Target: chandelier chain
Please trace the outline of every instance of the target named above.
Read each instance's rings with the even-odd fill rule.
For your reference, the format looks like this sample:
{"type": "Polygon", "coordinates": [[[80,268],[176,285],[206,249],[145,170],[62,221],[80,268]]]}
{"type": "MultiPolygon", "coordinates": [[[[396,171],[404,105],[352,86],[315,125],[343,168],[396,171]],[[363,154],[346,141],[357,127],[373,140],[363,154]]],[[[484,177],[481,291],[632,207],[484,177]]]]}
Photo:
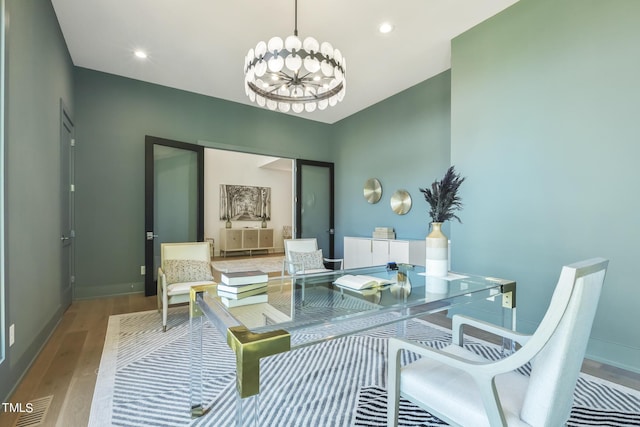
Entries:
{"type": "Polygon", "coordinates": [[[294,8],[295,12],[294,27],[294,35],[297,36],[298,36],[298,5],[297,0],[295,0],[295,4],[294,8]]]}

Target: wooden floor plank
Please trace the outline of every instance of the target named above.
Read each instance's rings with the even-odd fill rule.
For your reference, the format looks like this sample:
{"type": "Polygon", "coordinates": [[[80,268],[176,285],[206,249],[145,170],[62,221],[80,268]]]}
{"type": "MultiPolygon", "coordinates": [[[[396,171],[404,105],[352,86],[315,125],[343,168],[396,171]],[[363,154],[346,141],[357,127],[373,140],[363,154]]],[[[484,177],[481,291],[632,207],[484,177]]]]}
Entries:
{"type": "MultiPolygon", "coordinates": [[[[86,331],[76,331],[66,334],[49,368],[41,380],[38,389],[32,398],[38,398],[48,396],[54,396],[49,409],[49,414],[58,414],[63,405],[72,379],[77,368],[78,361],[80,358],[85,341],[87,333],[86,331]]],[[[48,416],[43,425],[55,426],[55,421],[53,417],[48,416]]]]}
{"type": "Polygon", "coordinates": [[[57,418],[49,417],[48,422],[54,422],[56,427],[87,426],[90,416],[90,412],[96,380],[96,376],[77,376],[72,379],[66,394],[63,405],[60,409],[57,418]]]}

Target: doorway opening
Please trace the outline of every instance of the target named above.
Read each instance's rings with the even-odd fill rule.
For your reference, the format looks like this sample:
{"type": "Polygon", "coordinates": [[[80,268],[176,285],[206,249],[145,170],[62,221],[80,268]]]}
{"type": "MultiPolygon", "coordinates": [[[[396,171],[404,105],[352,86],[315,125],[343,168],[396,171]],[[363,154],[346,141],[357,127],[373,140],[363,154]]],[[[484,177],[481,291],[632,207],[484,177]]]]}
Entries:
{"type": "Polygon", "coordinates": [[[259,257],[283,258],[284,254],[284,239],[295,237],[316,237],[320,248],[329,256],[333,257],[333,164],[272,156],[173,141],[147,136],[145,173],[146,177],[145,292],[149,296],[156,293],[157,268],[160,262],[160,246],[161,242],[209,241],[211,246],[211,261],[217,263],[253,258],[253,264],[273,262],[273,260],[258,261],[259,257]]]}

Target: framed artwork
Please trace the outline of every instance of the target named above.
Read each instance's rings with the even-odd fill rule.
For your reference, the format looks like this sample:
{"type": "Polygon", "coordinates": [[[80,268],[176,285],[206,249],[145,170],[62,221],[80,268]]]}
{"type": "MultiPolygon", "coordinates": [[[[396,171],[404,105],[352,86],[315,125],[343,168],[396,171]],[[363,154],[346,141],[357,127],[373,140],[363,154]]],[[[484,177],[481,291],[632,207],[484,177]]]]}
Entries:
{"type": "Polygon", "coordinates": [[[270,187],[262,187],[239,185],[234,185],[220,184],[220,220],[247,221],[251,221],[270,220],[271,204],[271,191],[270,187]]]}

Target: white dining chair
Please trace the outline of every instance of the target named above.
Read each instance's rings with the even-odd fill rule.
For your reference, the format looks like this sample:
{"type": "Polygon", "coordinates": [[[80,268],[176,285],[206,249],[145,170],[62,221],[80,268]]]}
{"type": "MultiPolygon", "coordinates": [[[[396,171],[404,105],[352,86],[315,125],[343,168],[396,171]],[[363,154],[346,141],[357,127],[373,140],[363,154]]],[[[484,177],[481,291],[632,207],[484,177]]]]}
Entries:
{"type": "Polygon", "coordinates": [[[162,312],[162,319],[163,331],[167,330],[167,317],[169,305],[189,302],[191,286],[214,284],[210,258],[210,242],[186,242],[184,243],[161,243],[161,264],[158,270],[157,284],[158,310],[162,312]]]}
{"type": "Polygon", "coordinates": [[[285,257],[283,264],[282,274],[286,272],[290,275],[304,275],[331,272],[332,270],[326,267],[325,263],[335,264],[339,270],[343,270],[343,259],[333,259],[324,257],[321,249],[318,248],[317,238],[300,238],[298,239],[284,239],[285,257]]]}
{"type": "Polygon", "coordinates": [[[451,425],[472,427],[491,426],[534,426],[543,427],[564,425],[570,414],[576,382],[580,371],[609,260],[599,258],[580,262],[563,267],[547,312],[533,335],[525,335],[484,322],[457,315],[453,317],[451,345],[440,350],[403,339],[392,338],[389,342],[388,390],[388,426],[396,426],[398,422],[398,399],[402,396],[451,425]],[[514,340],[522,346],[517,351],[498,361],[487,360],[463,347],[463,328],[466,324],[514,340]],[[400,366],[401,349],[419,354],[422,358],[405,366],[400,366]],[[515,370],[531,362],[531,376],[522,375],[515,370]]]}
{"type": "Polygon", "coordinates": [[[343,259],[333,259],[324,257],[321,249],[318,248],[317,238],[301,238],[297,239],[290,239],[284,240],[285,253],[285,257],[282,268],[282,281],[286,272],[291,276],[292,283],[296,283],[296,277],[300,277],[301,295],[301,303],[305,303],[306,299],[305,292],[306,283],[305,282],[306,276],[311,275],[324,274],[333,272],[334,270],[327,268],[326,263],[331,264],[339,270],[343,270],[343,259]]]}

